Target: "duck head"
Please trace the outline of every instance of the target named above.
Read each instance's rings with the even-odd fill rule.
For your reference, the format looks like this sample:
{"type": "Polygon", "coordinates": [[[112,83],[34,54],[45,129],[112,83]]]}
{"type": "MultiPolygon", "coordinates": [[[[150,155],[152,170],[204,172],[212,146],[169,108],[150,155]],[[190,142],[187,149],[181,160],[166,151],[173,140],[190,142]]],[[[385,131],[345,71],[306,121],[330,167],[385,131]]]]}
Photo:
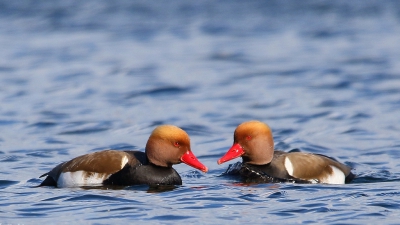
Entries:
{"type": "Polygon", "coordinates": [[[267,164],[271,161],[273,157],[274,147],[272,132],[269,126],[262,122],[253,120],[255,121],[248,121],[241,124],[237,127],[234,133],[234,142],[232,146],[226,153],[226,154],[217,161],[219,165],[220,164],[229,161],[238,157],[242,157],[243,162],[252,164],[257,165],[262,165],[267,164]]]}
{"type": "Polygon", "coordinates": [[[192,152],[190,144],[190,139],[188,135],[185,131],[178,127],[171,125],[162,125],[155,128],[150,136],[146,145],[145,151],[148,158],[150,162],[158,166],[167,167],[172,167],[172,165],[182,163],[182,162],[192,167],[200,170],[204,172],[208,172],[208,168],[200,162],[192,152]]]}

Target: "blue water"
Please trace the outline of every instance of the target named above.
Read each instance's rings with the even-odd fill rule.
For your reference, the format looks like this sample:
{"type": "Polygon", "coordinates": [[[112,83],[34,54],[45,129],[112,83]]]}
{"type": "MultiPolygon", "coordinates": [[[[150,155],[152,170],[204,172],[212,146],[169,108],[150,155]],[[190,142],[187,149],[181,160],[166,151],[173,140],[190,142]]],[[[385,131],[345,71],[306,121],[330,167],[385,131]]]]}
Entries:
{"type": "Polygon", "coordinates": [[[399,224],[400,209],[400,1],[206,1],[192,2],[176,0],[170,1],[27,1],[0,1],[0,224],[122,224],[140,222],[151,224],[199,223],[204,224],[240,223],[275,224],[319,223],[330,224],[399,224]],[[60,163],[80,155],[103,149],[143,149],[151,131],[159,124],[174,124],[185,129],[191,137],[193,153],[211,170],[206,175],[185,165],[174,166],[183,178],[183,186],[167,189],[150,189],[145,186],[135,186],[118,189],[90,188],[32,188],[42,181],[38,177],[60,163]],[[306,152],[321,153],[334,157],[352,167],[357,177],[350,185],[267,184],[245,185],[230,177],[220,176],[230,164],[217,165],[216,161],[232,145],[233,131],[238,124],[249,119],[263,120],[272,127],[277,149],[286,151],[296,148],[306,152]]]}

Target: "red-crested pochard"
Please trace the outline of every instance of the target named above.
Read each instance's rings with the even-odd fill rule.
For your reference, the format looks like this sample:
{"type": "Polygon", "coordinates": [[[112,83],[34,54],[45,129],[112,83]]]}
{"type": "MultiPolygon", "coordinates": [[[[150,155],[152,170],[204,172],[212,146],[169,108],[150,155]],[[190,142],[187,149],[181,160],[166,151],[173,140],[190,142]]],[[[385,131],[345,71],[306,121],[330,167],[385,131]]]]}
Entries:
{"type": "Polygon", "coordinates": [[[343,184],[349,182],[355,177],[351,172],[351,168],[341,163],[330,157],[319,154],[296,152],[292,152],[274,151],[274,143],[271,128],[266,124],[259,121],[249,121],[241,124],[237,127],[234,133],[234,145],[229,149],[225,155],[218,160],[218,165],[241,156],[243,161],[240,167],[245,168],[244,172],[238,173],[245,176],[251,173],[268,177],[267,181],[278,182],[287,181],[305,183],[314,183],[343,184]]]}
{"type": "Polygon", "coordinates": [[[40,177],[47,176],[46,178],[39,186],[71,187],[78,186],[107,185],[136,185],[140,184],[155,185],[182,185],[182,180],[176,170],[172,168],[172,164],[178,164],[182,162],[186,164],[207,173],[208,168],[199,161],[191,151],[189,135],[186,132],[178,127],[171,125],[161,125],[154,129],[147,142],[145,152],[137,151],[128,151],[106,150],[83,155],[66,162],[60,164],[49,172],[40,177]]]}

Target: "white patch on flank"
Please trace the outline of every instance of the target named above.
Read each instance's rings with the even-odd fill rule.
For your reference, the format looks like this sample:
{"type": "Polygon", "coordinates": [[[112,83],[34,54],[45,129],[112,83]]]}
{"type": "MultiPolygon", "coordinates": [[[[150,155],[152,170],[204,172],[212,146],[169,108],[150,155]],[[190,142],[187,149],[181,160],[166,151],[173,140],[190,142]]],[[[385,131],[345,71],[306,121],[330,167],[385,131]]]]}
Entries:
{"type": "Polygon", "coordinates": [[[344,184],[345,182],[345,175],[341,170],[334,166],[330,165],[330,166],[332,169],[332,174],[320,180],[322,181],[319,182],[323,183],[332,184],[344,184]]]}
{"type": "Polygon", "coordinates": [[[309,179],[311,180],[307,180],[309,181],[313,184],[315,184],[319,183],[319,180],[317,179],[309,179]]]}
{"type": "Polygon", "coordinates": [[[88,176],[86,171],[77,171],[73,172],[69,172],[61,173],[57,181],[57,187],[67,187],[86,186],[90,186],[103,184],[101,183],[110,176],[110,174],[98,173],[93,173],[92,175],[88,176]]]}
{"type": "Polygon", "coordinates": [[[125,156],[122,158],[121,165],[121,169],[125,167],[124,166],[128,163],[128,158],[129,157],[125,156]]]}
{"type": "Polygon", "coordinates": [[[289,158],[287,157],[285,157],[285,160],[284,165],[287,171],[290,176],[293,176],[293,172],[294,172],[293,166],[289,158]]]}

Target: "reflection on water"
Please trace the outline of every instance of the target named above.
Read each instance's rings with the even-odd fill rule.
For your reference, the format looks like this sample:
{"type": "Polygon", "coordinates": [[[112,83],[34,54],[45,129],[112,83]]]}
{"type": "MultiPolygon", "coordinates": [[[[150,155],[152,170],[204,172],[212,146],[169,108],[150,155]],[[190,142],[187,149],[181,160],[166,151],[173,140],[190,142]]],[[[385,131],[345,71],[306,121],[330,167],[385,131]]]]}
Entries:
{"type": "Polygon", "coordinates": [[[238,1],[220,2],[206,1],[195,3],[185,1],[153,2],[120,0],[111,2],[43,1],[0,1],[0,59],[0,166],[0,223],[46,223],[80,221],[91,223],[124,223],[135,220],[150,223],[227,223],[263,223],[283,220],[287,223],[314,223],[323,220],[326,224],[341,223],[398,223],[399,187],[400,77],[400,45],[398,41],[400,34],[400,4],[396,1],[365,1],[361,4],[347,1],[238,1]],[[181,175],[184,185],[175,187],[153,187],[143,186],[121,187],[35,188],[41,181],[38,177],[60,163],[80,155],[104,149],[143,150],[150,133],[155,126],[166,123],[180,126],[190,134],[193,153],[210,168],[207,174],[192,170],[184,165],[173,166],[181,175]],[[216,161],[231,147],[235,126],[251,118],[267,122],[273,130],[276,148],[285,151],[296,149],[303,151],[329,155],[352,167],[357,178],[349,185],[265,184],[244,184],[232,177],[221,176],[229,165],[217,165],[216,161]]]}

